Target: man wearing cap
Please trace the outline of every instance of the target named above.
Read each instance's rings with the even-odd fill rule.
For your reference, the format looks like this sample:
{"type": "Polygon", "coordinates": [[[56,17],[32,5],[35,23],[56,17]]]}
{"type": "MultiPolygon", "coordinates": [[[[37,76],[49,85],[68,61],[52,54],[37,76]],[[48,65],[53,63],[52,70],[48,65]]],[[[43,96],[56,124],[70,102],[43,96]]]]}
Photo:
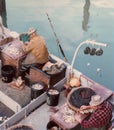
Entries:
{"type": "Polygon", "coordinates": [[[25,53],[26,54],[27,54],[25,59],[24,60],[22,64],[24,65],[35,64],[43,65],[44,64],[48,61],[49,55],[45,42],[44,38],[41,36],[37,34],[37,30],[33,28],[30,28],[28,32],[28,34],[30,38],[30,42],[24,43],[22,47],[25,53]]]}
{"type": "Polygon", "coordinates": [[[93,95],[91,98],[90,105],[88,106],[82,106],[80,109],[81,111],[87,109],[92,109],[92,112],[89,118],[90,119],[84,119],[83,121],[79,121],[83,130],[107,130],[107,126],[110,124],[112,116],[112,107],[110,103],[106,101],[104,101],[102,97],[98,95],[93,95]]]}

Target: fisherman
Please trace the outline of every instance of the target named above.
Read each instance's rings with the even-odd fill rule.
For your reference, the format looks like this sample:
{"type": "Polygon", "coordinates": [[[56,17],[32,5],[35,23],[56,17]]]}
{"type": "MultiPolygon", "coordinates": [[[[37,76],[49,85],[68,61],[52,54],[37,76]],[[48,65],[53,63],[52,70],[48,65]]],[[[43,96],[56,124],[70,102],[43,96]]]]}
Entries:
{"type": "Polygon", "coordinates": [[[82,111],[83,110],[89,110],[89,112],[90,112],[89,108],[90,109],[92,110],[89,119],[84,119],[83,121],[79,121],[81,125],[81,129],[86,130],[106,130],[107,128],[110,124],[112,116],[112,108],[111,104],[107,101],[104,101],[102,97],[98,95],[93,95],[91,98],[91,100],[89,104],[89,106],[81,106],[80,110],[82,111]]]}
{"type": "Polygon", "coordinates": [[[23,43],[22,48],[26,55],[26,57],[22,63],[23,66],[28,66],[33,64],[37,64],[38,67],[42,67],[49,59],[49,53],[45,43],[45,41],[43,37],[37,34],[37,30],[33,28],[31,28],[28,30],[28,34],[30,38],[30,41],[28,42],[23,43]]]}

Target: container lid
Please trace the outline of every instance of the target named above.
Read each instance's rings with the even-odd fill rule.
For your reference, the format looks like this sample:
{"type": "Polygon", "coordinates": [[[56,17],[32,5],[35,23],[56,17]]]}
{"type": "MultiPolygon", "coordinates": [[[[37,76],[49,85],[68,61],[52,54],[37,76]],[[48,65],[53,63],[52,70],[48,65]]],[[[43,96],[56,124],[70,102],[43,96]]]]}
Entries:
{"type": "Polygon", "coordinates": [[[31,87],[36,90],[40,90],[44,88],[45,87],[41,84],[37,83],[34,84],[33,83],[31,87]]]}
{"type": "Polygon", "coordinates": [[[55,89],[48,89],[48,94],[53,95],[58,95],[59,93],[59,91],[55,89]]]}

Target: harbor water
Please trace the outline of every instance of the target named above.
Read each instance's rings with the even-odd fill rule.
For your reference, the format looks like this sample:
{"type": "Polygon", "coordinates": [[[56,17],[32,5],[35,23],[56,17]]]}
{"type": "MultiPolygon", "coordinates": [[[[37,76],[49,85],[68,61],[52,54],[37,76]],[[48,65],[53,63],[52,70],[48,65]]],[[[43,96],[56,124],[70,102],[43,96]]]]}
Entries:
{"type": "MultiPolygon", "coordinates": [[[[10,30],[15,31],[19,33],[26,32],[30,28],[28,27],[33,27],[37,28],[39,34],[44,36],[46,41],[47,46],[50,52],[61,58],[62,57],[58,49],[57,42],[52,29],[50,25],[49,19],[47,17],[46,13],[48,13],[52,23],[55,31],[69,63],[71,64],[74,53],[76,48],[79,44],[81,42],[88,39],[91,39],[108,44],[108,47],[102,47],[103,51],[103,56],[98,56],[84,55],[83,51],[87,45],[82,46],[79,51],[75,61],[74,67],[80,71],[87,76],[110,89],[114,90],[113,84],[114,72],[113,65],[114,47],[114,1],[112,0],[70,0],[57,0],[59,1],[53,0],[16,0],[6,0],[6,17],[5,15],[7,26],[10,30]]],[[[98,46],[94,46],[95,48],[99,48],[98,46]]],[[[92,48],[94,47],[90,46],[92,48]]]]}

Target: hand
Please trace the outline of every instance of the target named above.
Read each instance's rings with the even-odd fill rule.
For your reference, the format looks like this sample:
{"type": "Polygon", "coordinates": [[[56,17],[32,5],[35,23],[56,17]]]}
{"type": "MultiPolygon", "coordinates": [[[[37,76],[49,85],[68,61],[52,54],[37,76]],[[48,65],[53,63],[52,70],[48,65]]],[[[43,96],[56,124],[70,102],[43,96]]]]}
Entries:
{"type": "Polygon", "coordinates": [[[90,108],[90,106],[82,105],[80,108],[80,110],[84,110],[90,108]]]}
{"type": "Polygon", "coordinates": [[[27,45],[30,43],[28,42],[23,43],[26,45],[27,45]]]}

